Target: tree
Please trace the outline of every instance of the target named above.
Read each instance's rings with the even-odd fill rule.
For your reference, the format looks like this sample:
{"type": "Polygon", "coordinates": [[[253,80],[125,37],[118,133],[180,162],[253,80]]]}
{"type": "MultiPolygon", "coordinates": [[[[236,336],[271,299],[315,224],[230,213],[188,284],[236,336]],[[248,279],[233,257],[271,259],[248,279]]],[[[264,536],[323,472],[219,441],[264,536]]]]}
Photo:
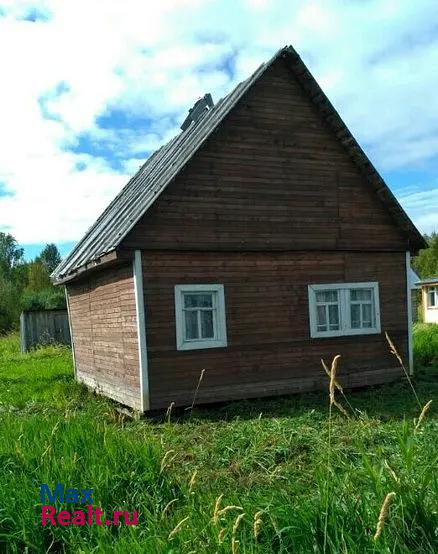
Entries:
{"type": "Polygon", "coordinates": [[[61,261],[61,256],[57,247],[54,243],[48,243],[43,249],[40,254],[35,261],[40,262],[45,266],[47,270],[49,275],[54,271],[61,261]]]}
{"type": "Polygon", "coordinates": [[[11,278],[11,274],[13,269],[23,262],[23,256],[24,252],[23,248],[19,248],[16,239],[9,233],[0,232],[0,274],[7,278],[11,278]]]}
{"type": "Polygon", "coordinates": [[[425,235],[424,237],[428,244],[428,248],[420,250],[419,254],[413,259],[413,266],[421,278],[438,277],[438,232],[434,232],[429,236],[425,235]]]}
{"type": "Polygon", "coordinates": [[[36,260],[28,264],[28,277],[27,282],[26,292],[38,292],[47,289],[51,289],[53,285],[51,283],[50,279],[49,272],[45,264],[38,260],[36,260]]]}

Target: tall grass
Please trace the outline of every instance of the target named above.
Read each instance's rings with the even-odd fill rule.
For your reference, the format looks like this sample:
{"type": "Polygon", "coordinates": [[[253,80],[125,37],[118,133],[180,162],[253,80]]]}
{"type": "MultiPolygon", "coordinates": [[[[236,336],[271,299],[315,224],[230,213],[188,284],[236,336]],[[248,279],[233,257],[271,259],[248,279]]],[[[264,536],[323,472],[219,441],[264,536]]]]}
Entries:
{"type": "MultiPolygon", "coordinates": [[[[72,381],[69,351],[52,347],[21,357],[17,352],[16,338],[0,342],[0,552],[161,553],[337,553],[436,553],[436,510],[438,494],[436,471],[436,414],[433,403],[418,426],[420,412],[409,387],[403,382],[347,395],[349,418],[337,410],[327,419],[327,395],[318,393],[279,399],[241,402],[185,412],[175,411],[137,422],[119,414],[111,402],[93,395],[72,381]],[[118,509],[139,512],[139,526],[41,527],[39,485],[44,482],[52,486],[58,482],[72,487],[93,488],[95,503],[107,512],[118,509]],[[384,499],[391,491],[395,493],[387,509],[379,536],[375,537],[384,499]],[[327,449],[330,432],[330,457],[327,449]]],[[[421,402],[438,398],[438,386],[429,376],[437,370],[430,368],[427,380],[413,383],[421,402]]],[[[58,505],[59,509],[73,509],[66,504],[58,505]]]]}
{"type": "Polygon", "coordinates": [[[438,324],[424,323],[417,323],[414,327],[414,338],[413,342],[414,350],[414,355],[417,362],[422,365],[429,365],[433,364],[438,365],[438,324]]]}

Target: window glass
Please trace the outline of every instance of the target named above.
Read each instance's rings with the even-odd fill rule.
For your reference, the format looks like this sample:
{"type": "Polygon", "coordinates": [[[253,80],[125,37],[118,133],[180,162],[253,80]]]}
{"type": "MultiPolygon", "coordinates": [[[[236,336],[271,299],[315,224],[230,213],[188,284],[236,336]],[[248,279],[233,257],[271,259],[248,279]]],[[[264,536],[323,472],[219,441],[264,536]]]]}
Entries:
{"type": "Polygon", "coordinates": [[[318,291],[316,294],[316,300],[319,304],[319,302],[323,303],[336,302],[338,301],[338,291],[336,290],[327,290],[325,291],[318,291]]]}
{"type": "Polygon", "coordinates": [[[351,289],[350,294],[351,292],[351,300],[354,301],[371,301],[372,299],[372,293],[371,289],[351,289]]]}
{"type": "Polygon", "coordinates": [[[438,289],[435,287],[430,287],[428,293],[428,305],[429,307],[433,307],[437,306],[437,295],[438,297],[437,291],[438,289]]]}
{"type": "Polygon", "coordinates": [[[317,323],[318,331],[325,331],[327,330],[327,326],[326,311],[325,306],[321,305],[317,305],[317,323]]]}
{"type": "Polygon", "coordinates": [[[339,307],[338,302],[339,296],[337,290],[323,290],[316,292],[316,300],[317,304],[316,308],[317,318],[317,328],[319,332],[338,330],[339,328],[339,307]]]}
{"type": "Polygon", "coordinates": [[[184,294],[184,298],[185,308],[208,307],[212,307],[212,302],[213,302],[211,293],[207,294],[196,294],[189,293],[191,294],[184,294]]]}
{"type": "Polygon", "coordinates": [[[373,289],[361,289],[350,289],[350,305],[351,329],[372,328],[374,324],[373,309],[373,289]]]}
{"type": "Polygon", "coordinates": [[[329,326],[330,330],[338,330],[339,328],[339,308],[337,304],[333,305],[329,305],[328,307],[329,319],[329,326]]]}
{"type": "Polygon", "coordinates": [[[189,340],[199,339],[198,324],[197,311],[185,311],[185,339],[189,340]]]}
{"type": "Polygon", "coordinates": [[[213,314],[213,310],[205,310],[200,313],[201,319],[201,337],[205,339],[208,338],[214,338],[214,331],[213,314]]]}
{"type": "Polygon", "coordinates": [[[351,325],[353,329],[361,328],[360,327],[360,305],[356,304],[351,304],[351,325]]]}

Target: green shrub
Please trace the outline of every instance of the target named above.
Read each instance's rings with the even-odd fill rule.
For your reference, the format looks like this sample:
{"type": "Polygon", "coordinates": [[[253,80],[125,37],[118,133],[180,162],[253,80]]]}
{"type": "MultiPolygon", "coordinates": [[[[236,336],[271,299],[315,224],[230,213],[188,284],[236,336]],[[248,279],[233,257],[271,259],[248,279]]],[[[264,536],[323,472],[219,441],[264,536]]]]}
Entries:
{"type": "Polygon", "coordinates": [[[418,323],[414,325],[413,341],[414,351],[414,355],[416,363],[422,365],[438,364],[438,324],[418,323]]]}
{"type": "Polygon", "coordinates": [[[23,296],[22,304],[23,310],[32,311],[52,309],[66,309],[66,302],[64,289],[47,289],[42,291],[27,293],[23,296]]]}

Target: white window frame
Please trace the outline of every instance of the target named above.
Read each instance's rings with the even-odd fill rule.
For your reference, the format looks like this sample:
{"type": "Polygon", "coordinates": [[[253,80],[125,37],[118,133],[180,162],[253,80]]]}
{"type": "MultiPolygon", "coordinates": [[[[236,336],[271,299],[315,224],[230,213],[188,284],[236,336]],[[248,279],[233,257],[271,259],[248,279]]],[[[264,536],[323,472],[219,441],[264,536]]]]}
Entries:
{"type": "Polygon", "coordinates": [[[438,286],[432,285],[434,286],[430,286],[426,287],[426,299],[427,309],[438,309],[438,286]],[[430,302],[432,294],[434,297],[434,304],[433,306],[430,302]]]}
{"type": "Polygon", "coordinates": [[[185,284],[175,286],[175,313],[177,350],[187,350],[226,347],[227,343],[226,320],[224,286],[220,284],[185,284]],[[213,293],[213,299],[215,312],[214,325],[214,331],[215,335],[214,339],[185,340],[184,294],[193,293],[213,293]]]}
{"type": "Polygon", "coordinates": [[[377,334],[381,333],[380,314],[379,289],[378,282],[358,282],[354,283],[316,284],[308,285],[309,314],[310,330],[310,334],[311,338],[315,338],[345,336],[377,334]],[[363,289],[365,288],[373,290],[374,304],[374,315],[375,323],[374,327],[357,329],[351,327],[350,290],[355,289],[363,289]],[[339,330],[321,331],[317,330],[316,292],[325,290],[337,290],[339,302],[339,330]]]}

